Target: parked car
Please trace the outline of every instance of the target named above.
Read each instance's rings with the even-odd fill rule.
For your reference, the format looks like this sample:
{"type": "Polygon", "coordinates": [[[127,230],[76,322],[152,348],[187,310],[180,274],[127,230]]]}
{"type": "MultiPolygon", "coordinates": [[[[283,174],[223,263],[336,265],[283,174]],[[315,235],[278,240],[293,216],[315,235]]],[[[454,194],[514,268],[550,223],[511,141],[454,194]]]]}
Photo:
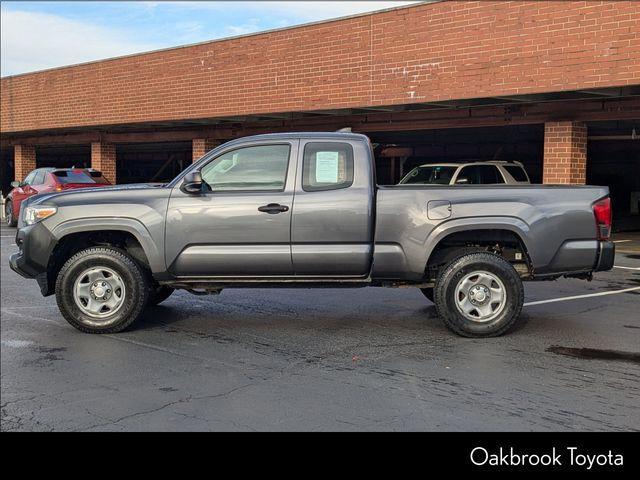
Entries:
{"type": "Polygon", "coordinates": [[[64,169],[48,168],[39,168],[30,172],[22,182],[15,181],[11,183],[12,189],[8,194],[5,205],[5,218],[8,226],[16,226],[21,204],[25,199],[38,194],[63,191],[73,189],[93,187],[103,187],[111,183],[103,177],[101,172],[94,169],[84,169],[68,168],[64,169]]]}
{"type": "Polygon", "coordinates": [[[421,165],[411,170],[399,183],[404,184],[451,185],[509,184],[514,185],[531,183],[522,163],[515,161],[488,161],[484,162],[474,161],[470,162],[438,163],[421,165]]]}
{"type": "Polygon", "coordinates": [[[484,337],[503,334],[516,325],[524,300],[523,280],[553,279],[564,276],[591,280],[593,272],[612,269],[615,245],[610,241],[611,211],[608,187],[552,185],[478,186],[376,185],[371,145],[364,135],[341,133],[294,133],[256,136],[231,141],[212,150],[167,185],[134,185],[43,195],[25,201],[15,242],[20,250],[9,257],[11,268],[27,278],[36,278],[44,296],[54,293],[62,315],[72,326],[89,333],[120,332],[137,319],[146,306],[158,304],[178,288],[197,294],[215,294],[227,287],[417,287],[435,304],[437,312],[451,330],[463,336],[484,337]]]}

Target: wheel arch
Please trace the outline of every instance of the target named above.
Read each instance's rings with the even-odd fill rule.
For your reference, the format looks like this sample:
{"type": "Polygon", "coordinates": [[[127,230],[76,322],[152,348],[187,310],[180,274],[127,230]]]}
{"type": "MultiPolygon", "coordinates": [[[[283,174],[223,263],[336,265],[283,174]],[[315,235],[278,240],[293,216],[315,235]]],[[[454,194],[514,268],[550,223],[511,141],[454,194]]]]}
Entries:
{"type": "Polygon", "coordinates": [[[507,217],[505,218],[487,218],[473,219],[474,224],[467,221],[457,221],[447,222],[434,229],[427,242],[425,265],[425,273],[434,266],[445,263],[453,258],[456,249],[460,249],[459,255],[478,247],[488,248],[497,244],[500,248],[505,247],[511,248],[515,246],[523,253],[523,261],[526,265],[529,275],[533,271],[533,260],[531,256],[531,251],[528,247],[529,239],[529,228],[526,223],[516,218],[507,217]]]}
{"type": "Polygon", "coordinates": [[[68,240],[70,235],[81,235],[90,236],[97,233],[114,232],[121,234],[129,235],[129,238],[134,238],[141,248],[144,254],[148,268],[153,272],[160,272],[165,270],[165,264],[164,260],[163,249],[158,247],[155,242],[150,233],[142,223],[138,219],[124,218],[98,218],[92,219],[85,218],[81,219],[76,219],[61,223],[52,228],[52,234],[57,240],[56,245],[68,240]]]}

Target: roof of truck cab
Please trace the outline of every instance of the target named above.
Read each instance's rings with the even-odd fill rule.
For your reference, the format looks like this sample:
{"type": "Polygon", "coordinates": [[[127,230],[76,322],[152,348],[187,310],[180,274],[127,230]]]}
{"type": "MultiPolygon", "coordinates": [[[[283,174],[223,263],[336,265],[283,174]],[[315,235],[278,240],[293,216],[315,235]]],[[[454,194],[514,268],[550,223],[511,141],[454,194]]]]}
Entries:
{"type": "Polygon", "coordinates": [[[266,140],[282,140],[305,139],[321,139],[342,140],[369,141],[368,137],[364,135],[356,133],[340,132],[292,132],[288,133],[277,133],[263,134],[243,137],[226,142],[224,145],[228,145],[238,143],[266,140]]]}

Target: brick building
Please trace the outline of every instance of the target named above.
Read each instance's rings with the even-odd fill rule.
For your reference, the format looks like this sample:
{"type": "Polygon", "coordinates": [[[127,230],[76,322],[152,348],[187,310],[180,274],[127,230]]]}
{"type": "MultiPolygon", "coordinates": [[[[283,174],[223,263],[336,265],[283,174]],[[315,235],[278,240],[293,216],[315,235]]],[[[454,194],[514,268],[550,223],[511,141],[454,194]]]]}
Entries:
{"type": "Polygon", "coordinates": [[[374,141],[379,182],[392,184],[417,163],[464,159],[513,159],[523,161],[533,181],[552,183],[596,183],[610,185],[620,225],[637,225],[637,193],[640,189],[640,119],[640,2],[634,1],[439,1],[251,35],[1,78],[0,166],[3,190],[36,166],[95,166],[117,183],[166,180],[218,143],[248,134],[294,130],[334,130],[345,127],[369,135],[374,141]]]}

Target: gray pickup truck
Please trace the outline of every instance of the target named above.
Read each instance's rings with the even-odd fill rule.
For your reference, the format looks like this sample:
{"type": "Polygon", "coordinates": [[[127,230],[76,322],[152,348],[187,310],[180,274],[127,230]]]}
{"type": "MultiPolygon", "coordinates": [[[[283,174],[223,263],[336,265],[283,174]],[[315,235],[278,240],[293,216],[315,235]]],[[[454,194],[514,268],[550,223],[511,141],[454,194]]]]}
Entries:
{"type": "Polygon", "coordinates": [[[501,335],[516,325],[524,301],[523,280],[554,279],[563,276],[591,279],[593,272],[612,269],[615,246],[610,242],[611,212],[607,188],[591,186],[511,185],[412,185],[376,186],[372,147],[367,137],[348,133],[295,133],[254,136],[228,142],[211,151],[166,185],[128,185],[41,195],[28,199],[22,207],[16,241],[20,251],[10,256],[11,269],[28,278],[36,278],[44,296],[55,293],[60,312],[71,325],[88,333],[114,333],[129,327],[148,305],[158,304],[178,288],[197,294],[216,294],[226,287],[418,287],[435,305],[439,315],[450,329],[463,336],[482,337],[501,335]]]}

